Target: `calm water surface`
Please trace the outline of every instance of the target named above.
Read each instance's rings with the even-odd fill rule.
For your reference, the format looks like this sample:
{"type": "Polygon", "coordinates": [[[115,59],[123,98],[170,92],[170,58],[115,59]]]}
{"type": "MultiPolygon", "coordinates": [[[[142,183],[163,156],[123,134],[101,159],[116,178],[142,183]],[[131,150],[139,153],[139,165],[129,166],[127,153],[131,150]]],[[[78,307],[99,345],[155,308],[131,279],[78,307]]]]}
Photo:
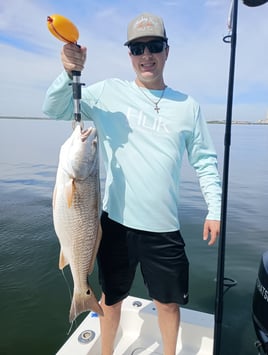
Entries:
{"type": "MultiPolygon", "coordinates": [[[[66,339],[69,328],[68,318],[70,299],[67,285],[58,267],[59,245],[53,228],[51,204],[52,189],[54,184],[60,146],[71,132],[71,124],[67,122],[20,120],[9,120],[1,119],[0,124],[0,239],[0,289],[1,331],[0,354],[7,355],[47,355],[54,354],[66,339]]],[[[251,302],[260,260],[262,253],[268,249],[268,191],[267,176],[268,126],[239,126],[232,127],[232,138],[229,183],[225,276],[233,278],[239,283],[224,296],[224,307],[222,345],[221,355],[252,355],[257,353],[254,347],[255,335],[251,320],[251,302]]],[[[194,173],[185,160],[181,193],[183,202],[181,212],[182,230],[191,264],[190,287],[190,301],[187,307],[207,312],[214,313],[215,284],[217,261],[217,247],[208,247],[202,240],[202,226],[206,208],[194,173]]],[[[224,125],[209,125],[219,156],[219,167],[222,172],[222,164],[224,133],[224,125]]],[[[132,291],[132,295],[148,297],[138,272],[132,291]]],[[[96,269],[91,278],[91,283],[98,296],[100,292],[96,269]]],[[[70,283],[70,275],[68,269],[65,273],[70,283]]],[[[85,316],[84,315],[78,318],[78,325],[85,316]]]]}

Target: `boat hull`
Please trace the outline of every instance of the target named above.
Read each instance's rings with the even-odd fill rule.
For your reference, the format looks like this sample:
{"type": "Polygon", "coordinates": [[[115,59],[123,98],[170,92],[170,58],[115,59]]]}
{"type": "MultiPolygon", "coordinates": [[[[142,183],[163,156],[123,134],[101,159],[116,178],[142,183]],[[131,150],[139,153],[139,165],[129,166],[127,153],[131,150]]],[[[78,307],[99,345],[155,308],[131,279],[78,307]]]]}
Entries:
{"type": "MultiPolygon", "coordinates": [[[[118,334],[116,340],[116,345],[114,355],[159,355],[163,354],[160,332],[158,327],[156,310],[153,302],[149,300],[129,296],[123,301],[122,314],[118,334]]],[[[181,349],[185,355],[211,355],[213,350],[214,316],[206,313],[181,308],[181,322],[177,347],[177,354],[181,354],[181,349]]],[[[67,341],[58,352],[57,355],[67,355],[71,354],[82,355],[100,355],[100,331],[98,314],[91,312],[67,341]]]]}

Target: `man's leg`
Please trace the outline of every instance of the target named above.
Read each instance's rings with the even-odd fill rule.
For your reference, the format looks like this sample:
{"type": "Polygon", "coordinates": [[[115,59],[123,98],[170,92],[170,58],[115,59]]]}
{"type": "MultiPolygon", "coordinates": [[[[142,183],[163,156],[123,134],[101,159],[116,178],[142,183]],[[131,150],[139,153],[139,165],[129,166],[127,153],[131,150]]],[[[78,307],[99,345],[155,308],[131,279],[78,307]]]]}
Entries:
{"type": "Polygon", "coordinates": [[[100,321],[101,335],[101,355],[112,355],[114,350],[114,343],[120,321],[122,301],[115,304],[111,306],[107,306],[105,303],[105,296],[106,295],[102,294],[101,303],[102,308],[104,312],[104,317],[99,317],[100,321]]]}
{"type": "Polygon", "coordinates": [[[164,304],[154,300],[155,304],[157,308],[158,316],[158,321],[163,343],[163,355],[176,355],[176,347],[178,335],[180,320],[180,309],[178,304],[172,303],[164,304]]]}

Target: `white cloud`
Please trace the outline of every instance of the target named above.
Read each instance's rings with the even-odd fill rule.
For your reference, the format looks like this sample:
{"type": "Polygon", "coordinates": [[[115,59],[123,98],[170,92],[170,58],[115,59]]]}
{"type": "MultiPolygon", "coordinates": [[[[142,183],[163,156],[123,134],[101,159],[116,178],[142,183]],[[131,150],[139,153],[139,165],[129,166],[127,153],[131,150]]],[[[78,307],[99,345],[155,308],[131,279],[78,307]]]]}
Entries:
{"type": "MultiPolygon", "coordinates": [[[[225,113],[229,66],[230,45],[222,43],[222,37],[227,34],[227,21],[229,4],[222,0],[199,0],[194,3],[184,0],[176,2],[168,0],[152,4],[149,0],[129,4],[123,1],[107,2],[107,7],[93,1],[90,7],[85,0],[71,3],[63,9],[63,14],[76,22],[80,32],[79,42],[88,48],[87,66],[83,73],[82,79],[86,84],[109,77],[120,77],[132,80],[134,76],[126,49],[123,45],[126,35],[127,22],[139,12],[145,11],[149,8],[151,12],[159,14],[164,18],[170,42],[170,55],[166,67],[166,80],[168,85],[191,94],[200,102],[208,119],[225,119],[225,113]]],[[[51,36],[46,26],[46,16],[58,12],[52,1],[42,2],[19,0],[13,0],[12,4],[4,2],[0,6],[0,48],[1,52],[0,63],[2,70],[0,92],[0,115],[29,116],[42,116],[41,108],[46,88],[62,69],[60,58],[61,42],[51,36]]],[[[268,105],[264,95],[268,96],[268,77],[266,51],[268,40],[267,15],[268,5],[256,8],[248,8],[240,2],[239,7],[237,49],[235,79],[234,113],[244,119],[257,120],[265,117],[268,105]]]]}

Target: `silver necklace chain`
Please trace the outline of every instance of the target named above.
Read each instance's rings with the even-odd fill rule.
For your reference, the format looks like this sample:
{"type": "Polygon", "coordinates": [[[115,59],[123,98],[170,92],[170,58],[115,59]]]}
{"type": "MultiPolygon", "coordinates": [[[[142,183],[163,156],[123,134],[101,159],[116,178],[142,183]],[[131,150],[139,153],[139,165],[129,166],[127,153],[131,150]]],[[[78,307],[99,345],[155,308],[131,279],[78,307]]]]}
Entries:
{"type": "Polygon", "coordinates": [[[158,105],[161,100],[163,97],[165,92],[166,86],[164,88],[159,99],[156,101],[152,100],[145,92],[146,91],[143,91],[141,87],[138,86],[138,87],[142,93],[143,93],[145,97],[155,105],[154,110],[159,114],[160,107],[158,105]]]}

